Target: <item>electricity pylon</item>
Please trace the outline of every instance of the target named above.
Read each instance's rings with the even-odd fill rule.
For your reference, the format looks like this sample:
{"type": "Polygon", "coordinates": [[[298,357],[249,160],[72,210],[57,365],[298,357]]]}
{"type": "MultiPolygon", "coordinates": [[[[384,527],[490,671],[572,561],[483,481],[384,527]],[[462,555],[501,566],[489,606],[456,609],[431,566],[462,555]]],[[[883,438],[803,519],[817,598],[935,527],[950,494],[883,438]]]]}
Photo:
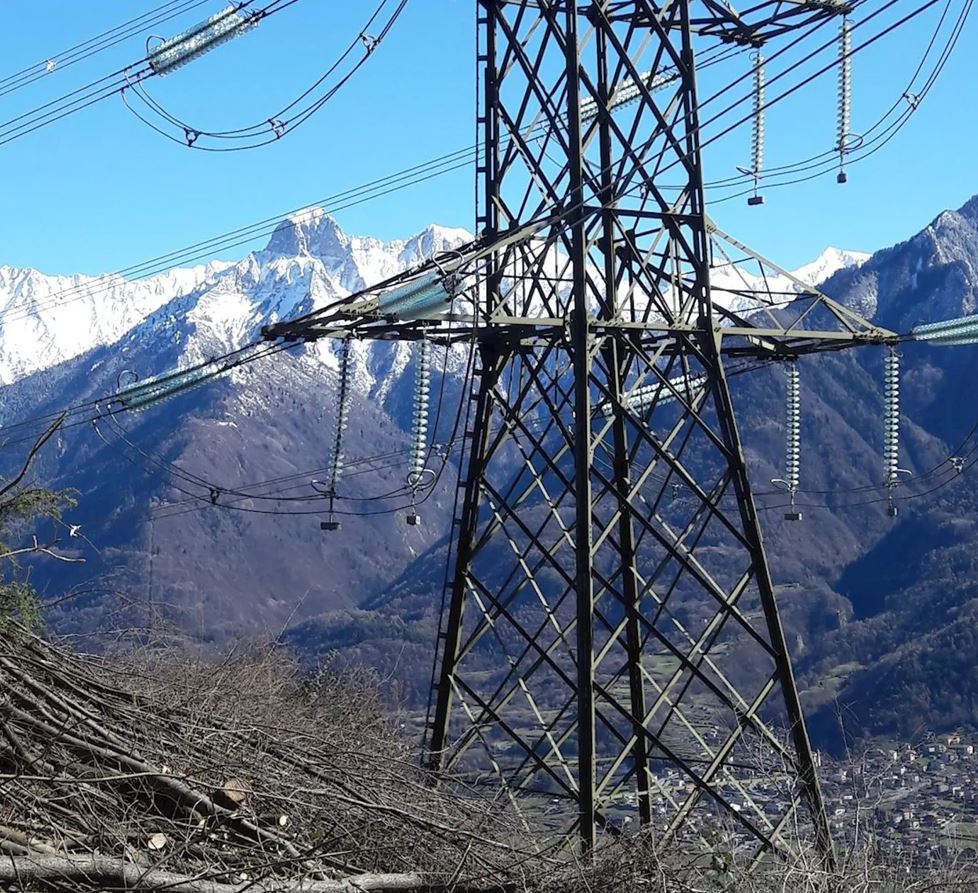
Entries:
{"type": "Polygon", "coordinates": [[[800,832],[830,852],[828,823],[773,587],[728,386],[724,355],[790,359],[801,353],[892,338],[819,295],[804,305],[822,328],[805,331],[772,312],[763,331],[756,318],[721,308],[710,292],[711,241],[717,235],[705,212],[694,42],[706,35],[749,45],[842,11],[827,4],[765,4],[746,23],[723,4],[482,0],[479,7],[480,237],[493,248],[484,259],[477,309],[478,361],[456,533],[455,563],[439,640],[436,697],[429,738],[432,765],[439,770],[492,769],[511,790],[572,803],[583,846],[593,846],[598,828],[631,808],[664,839],[726,817],[739,834],[768,848],[791,851],[800,832]],[[507,239],[524,222],[548,217],[531,238],[507,239]]]}
{"type": "Polygon", "coordinates": [[[711,255],[746,257],[764,274],[789,275],[715,227],[705,212],[694,42],[752,45],[837,17],[847,9],[834,3],[780,0],[751,7],[749,20],[711,0],[657,4],[644,0],[479,0],[479,229],[476,241],[307,316],[268,327],[265,337],[307,341],[322,337],[412,339],[474,344],[477,356],[467,411],[450,580],[440,624],[434,695],[427,740],[430,765],[438,771],[473,773],[521,798],[591,848],[601,827],[615,828],[633,811],[661,842],[726,826],[758,852],[792,853],[807,839],[831,859],[830,834],[728,388],[728,376],[756,365],[865,344],[891,345],[900,339],[798,282],[789,296],[727,277],[722,294],[711,283],[711,255]]]}

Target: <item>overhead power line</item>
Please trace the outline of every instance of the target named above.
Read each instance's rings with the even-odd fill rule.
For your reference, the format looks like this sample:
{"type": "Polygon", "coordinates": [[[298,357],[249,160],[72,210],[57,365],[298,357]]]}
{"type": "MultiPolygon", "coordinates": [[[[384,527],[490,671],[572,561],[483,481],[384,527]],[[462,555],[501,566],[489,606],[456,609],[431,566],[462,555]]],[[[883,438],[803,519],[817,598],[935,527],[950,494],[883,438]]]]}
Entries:
{"type": "MultiPolygon", "coordinates": [[[[158,506],[152,515],[158,519],[184,513],[188,503],[195,504],[191,510],[202,510],[212,507],[249,512],[251,508],[235,504],[248,501],[287,503],[314,503],[319,507],[309,511],[261,509],[261,514],[321,514],[330,494],[318,490],[302,495],[282,496],[283,493],[303,487],[310,489],[317,475],[329,473],[334,465],[332,461],[327,465],[246,484],[233,485],[204,478],[173,462],[165,459],[159,453],[137,445],[128,433],[116,426],[117,434],[130,448],[153,466],[185,485],[195,485],[201,488],[200,494],[175,487],[188,498],[158,506]],[[250,492],[274,485],[285,485],[266,493],[250,492]]],[[[399,449],[343,460],[343,477],[408,465],[415,446],[409,445],[399,449]]],[[[431,443],[429,452],[442,456],[443,462],[462,447],[457,418],[448,438],[431,443]]],[[[763,368],[766,364],[739,364],[729,370],[730,376],[737,376],[763,368]]],[[[361,503],[377,500],[376,496],[352,495],[344,497],[334,493],[333,499],[361,503]]],[[[354,516],[375,513],[351,508],[347,510],[334,509],[334,514],[354,516]]],[[[379,498],[409,497],[409,486],[379,498]]],[[[831,492],[837,494],[851,493],[879,487],[837,489],[831,492]]],[[[530,428],[541,428],[544,422],[529,422],[530,428]]],[[[402,510],[405,504],[384,511],[392,513],[402,510]]],[[[439,423],[437,417],[430,430],[437,432],[439,423]]],[[[957,448],[955,455],[963,450],[966,441],[957,448]]],[[[443,369],[441,384],[443,389],[446,376],[443,369]]],[[[120,400],[117,395],[102,402],[120,400]]],[[[152,388],[152,380],[141,387],[152,388]]],[[[805,490],[799,492],[814,493],[818,491],[805,490]]],[[[972,436],[978,431],[977,421],[972,436]]],[[[186,373],[177,372],[173,377],[186,373]]],[[[599,406],[594,412],[602,412],[599,406]]],[[[334,453],[340,448],[334,445],[334,453]]]]}
{"type": "MultiPolygon", "coordinates": [[[[296,4],[300,0],[273,0],[263,7],[250,9],[255,0],[244,0],[217,13],[193,28],[156,46],[149,46],[143,58],[0,124],[0,146],[27,135],[115,95],[121,96],[127,108],[152,129],[166,137],[188,147],[221,152],[256,148],[276,141],[300,126],[322,109],[368,60],[387,36],[406,7],[408,0],[382,0],[365,24],[338,58],[316,81],[285,106],[269,115],[263,115],[257,123],[233,130],[213,131],[187,123],[169,112],[146,92],[145,84],[150,79],[168,74],[222,43],[244,33],[265,19],[296,4]],[[159,123],[154,123],[127,102],[127,94],[139,97],[147,112],[157,116],[159,123]],[[390,3],[394,3],[393,10],[382,16],[390,3]],[[208,140],[218,141],[215,145],[206,145],[208,140]]],[[[51,69],[48,61],[42,74],[29,69],[24,76],[13,75],[10,89],[32,82],[51,69]]],[[[200,4],[200,0],[184,0],[179,13],[200,4]]],[[[71,57],[74,62],[89,57],[83,54],[71,57]]],[[[131,29],[124,32],[127,37],[137,32],[131,29]]],[[[152,19],[157,25],[168,18],[152,19]]],[[[0,82],[0,97],[4,88],[0,82]]]]}
{"type": "MultiPolygon", "coordinates": [[[[594,853],[600,830],[615,828],[629,810],[657,834],[656,844],[714,848],[723,831],[748,860],[810,859],[812,839],[826,872],[836,869],[830,829],[765,547],[728,379],[737,371],[858,346],[886,347],[887,498],[892,505],[899,455],[899,371],[894,350],[903,338],[815,290],[719,230],[706,211],[702,150],[839,65],[848,84],[850,58],[940,2],[889,0],[857,22],[846,20],[860,4],[762,2],[739,12],[723,5],[635,3],[563,4],[485,3],[478,18],[479,113],[485,156],[479,158],[478,235],[473,241],[321,308],[265,327],[266,349],[255,344],[191,367],[128,385],[71,421],[110,425],[130,452],[171,478],[173,488],[198,501],[249,513],[282,514],[279,503],[345,498],[356,515],[401,511],[410,488],[411,522],[422,477],[429,497],[448,463],[448,449],[437,472],[430,468],[428,345],[469,344],[469,361],[448,442],[464,444],[466,473],[459,476],[450,541],[454,560],[442,595],[425,747],[431,772],[495,774],[513,802],[545,792],[574,807],[548,814],[550,830],[579,835],[581,852],[594,853]],[[334,338],[419,341],[420,368],[413,403],[411,477],[383,494],[336,493],[336,472],[323,493],[288,496],[227,491],[137,442],[113,416],[150,406],[288,345],[334,338]],[[743,98],[729,84],[701,102],[693,42],[706,39],[765,46],[763,79],[756,64],[743,98]],[[757,262],[765,285],[730,289],[748,302],[730,307],[711,292],[713,244],[722,239],[757,262]],[[831,40],[794,60],[769,51],[767,41],[798,33],[814,44],[826,23],[844,20],[840,54],[823,66],[831,40]],[[779,275],[805,290],[794,302],[764,286],[779,275]],[[622,80],[635,99],[619,117],[614,103],[622,80]],[[269,503],[269,507],[222,503],[222,494],[269,503]],[[498,659],[498,673],[485,674],[486,646],[498,659]],[[651,61],[649,78],[634,70],[636,56],[651,61]],[[446,318],[435,311],[470,292],[446,318]],[[654,78],[671,68],[666,89],[654,78]]],[[[785,479],[793,502],[802,478],[800,381],[793,372],[787,388],[785,479]]],[[[914,336],[949,345],[972,343],[977,324],[971,317],[916,329],[914,336]]],[[[846,89],[837,152],[840,165],[852,161],[846,89]]],[[[335,432],[333,472],[342,456],[345,405],[335,432]]],[[[347,395],[349,368],[344,366],[339,395],[347,395]]]]}
{"type": "MultiPolygon", "coordinates": [[[[90,282],[58,291],[31,307],[9,306],[0,312],[0,321],[11,321],[32,317],[56,306],[102,293],[112,287],[116,278],[144,278],[180,265],[192,264],[244,245],[271,234],[284,218],[311,211],[309,205],[320,205],[328,213],[335,213],[467,167],[476,162],[480,155],[480,146],[472,145],[404,169],[394,173],[284,212],[120,269],[90,282]]],[[[973,1],[968,0],[954,35],[955,42],[973,1]]],[[[725,181],[716,181],[716,185],[736,186],[739,178],[729,178],[725,181]]],[[[827,166],[813,176],[821,176],[833,169],[834,161],[830,158],[827,166]]],[[[916,108],[907,110],[899,121],[902,127],[916,108]]],[[[850,159],[849,164],[869,156],[883,146],[878,146],[865,155],[850,159]]],[[[770,168],[761,177],[773,176],[783,168],[770,168]]],[[[942,55],[942,68],[953,46],[953,42],[942,55]]],[[[940,70],[933,73],[927,84],[928,92],[940,70]]],[[[813,75],[798,85],[795,89],[813,80],[813,75]]],[[[749,191],[733,193],[728,199],[745,194],[749,191]]],[[[891,129],[886,142],[896,134],[891,129]]],[[[745,183],[750,179],[741,177],[738,182],[745,183]]],[[[766,104],[771,106],[784,95],[766,104]]],[[[828,48],[832,42],[826,42],[821,49],[828,48]]],[[[741,102],[752,99],[748,93],[741,102]]],[[[789,185],[796,180],[790,180],[780,185],[789,185]]],[[[738,124],[750,119],[748,114],[738,124]]],[[[726,59],[731,48],[725,48],[726,59]]],[[[827,151],[834,158],[834,150],[827,151]]],[[[768,57],[769,62],[778,56],[768,57]]],[[[893,0],[886,8],[898,1],[893,0]]]]}
{"type": "Polygon", "coordinates": [[[140,121],[169,140],[193,149],[214,152],[232,152],[249,150],[267,145],[280,139],[316,114],[366,63],[388,35],[407,5],[407,0],[399,0],[385,20],[380,20],[385,8],[394,0],[382,0],[362,28],[340,55],[318,79],[288,104],[253,124],[231,130],[213,131],[189,123],[170,112],[149,94],[143,82],[135,81],[131,86],[133,95],[141,100],[146,114],[140,112],[126,100],[126,90],[121,94],[126,106],[140,121]],[[156,123],[147,118],[145,114],[155,115],[156,123]],[[334,84],[329,82],[334,75],[338,76],[334,84]]]}
{"type": "Polygon", "coordinates": [[[46,428],[53,419],[63,417],[66,421],[59,427],[62,431],[88,424],[95,420],[127,412],[137,411],[188,391],[234,369],[290,349],[290,345],[268,345],[260,341],[255,341],[199,363],[144,380],[138,380],[129,386],[64,408],[42,413],[4,425],[0,431],[0,449],[17,445],[33,438],[38,427],[46,428]]]}
{"type": "Polygon", "coordinates": [[[95,56],[125,41],[145,33],[147,29],[166,23],[215,0],[171,0],[165,3],[106,31],[63,50],[52,53],[42,60],[9,75],[0,78],[0,97],[5,96],[95,56]]]}
{"type": "MultiPolygon", "coordinates": [[[[155,65],[152,49],[144,57],[35,108],[0,123],[0,146],[27,135],[115,95],[148,79],[172,69],[155,65]]],[[[229,35],[236,36],[266,18],[293,5],[299,0],[272,0],[265,7],[250,9],[256,0],[243,0],[165,44],[178,60],[182,54],[187,60],[216,45],[229,35]],[[230,31],[221,31],[233,19],[237,22],[230,31]]]]}

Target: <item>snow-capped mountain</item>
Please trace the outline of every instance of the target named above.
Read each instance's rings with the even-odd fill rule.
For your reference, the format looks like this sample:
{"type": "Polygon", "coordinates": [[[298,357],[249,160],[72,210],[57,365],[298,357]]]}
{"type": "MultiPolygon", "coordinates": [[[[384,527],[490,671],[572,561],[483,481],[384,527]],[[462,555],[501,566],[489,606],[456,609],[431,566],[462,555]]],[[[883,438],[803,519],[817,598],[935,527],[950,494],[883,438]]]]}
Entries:
{"type": "Polygon", "coordinates": [[[864,252],[839,249],[829,246],[813,261],[800,267],[793,271],[793,275],[810,286],[814,286],[826,281],[836,273],[843,269],[856,267],[868,260],[871,255],[864,252]]]}
{"type": "MultiPolygon", "coordinates": [[[[382,591],[394,575],[436,544],[450,527],[454,472],[450,469],[418,506],[425,523],[408,527],[402,518],[410,497],[383,502],[375,515],[375,493],[404,493],[414,374],[411,344],[370,341],[353,343],[351,423],[345,449],[350,470],[344,480],[339,512],[357,510],[340,538],[323,537],[318,524],[327,508],[314,481],[322,474],[335,408],[336,343],[326,339],[296,352],[237,369],[214,384],[143,413],[67,430],[37,468],[47,482],[81,491],[80,507],[73,513],[99,551],[86,555],[85,576],[124,573],[119,588],[150,586],[153,601],[164,599],[186,628],[188,612],[207,609],[211,636],[282,623],[301,593],[308,592],[296,620],[328,610],[352,608],[382,591]],[[268,501],[283,485],[291,502],[268,501]],[[392,457],[379,465],[361,460],[378,454],[392,457]]],[[[223,261],[138,281],[45,277],[34,271],[3,270],[5,310],[0,313],[0,367],[7,379],[0,426],[114,393],[132,372],[142,379],[224,353],[255,339],[263,325],[321,307],[471,239],[463,229],[431,226],[409,239],[388,241],[349,235],[325,212],[312,208],[281,221],[264,247],[235,262],[223,261]],[[44,351],[25,350],[24,339],[45,333],[44,351]]],[[[461,351],[435,354],[432,388],[440,393],[444,381],[446,407],[458,406],[465,354],[461,351]]],[[[448,409],[432,427],[432,440],[449,440],[455,413],[448,409]]],[[[69,585],[70,566],[52,569],[49,586],[69,585]]],[[[828,271],[845,256],[838,253],[811,268],[828,271]]],[[[67,619],[61,625],[84,627],[88,621],[67,619]]]]}
{"type": "Polygon", "coordinates": [[[410,239],[385,242],[367,237],[347,236],[322,209],[311,209],[288,217],[275,229],[266,247],[237,262],[218,260],[188,268],[177,268],[146,278],[128,280],[118,274],[58,276],[46,275],[36,270],[0,266],[0,384],[6,384],[117,341],[153,315],[164,325],[185,324],[196,332],[189,360],[211,348],[237,346],[263,322],[322,305],[472,238],[464,230],[432,226],[410,239]]]}
{"type": "MultiPolygon", "coordinates": [[[[465,229],[431,226],[410,239],[389,241],[346,234],[326,212],[315,207],[287,217],[275,229],[266,247],[236,262],[218,260],[186,269],[177,268],[148,278],[129,280],[111,273],[100,276],[47,276],[35,270],[0,266],[0,384],[6,384],[118,341],[150,318],[158,330],[185,342],[183,364],[244,344],[264,324],[319,307],[472,239],[465,229]]],[[[794,271],[794,276],[812,286],[840,270],[862,263],[869,255],[829,247],[818,258],[794,271]]],[[[763,280],[748,270],[714,269],[717,300],[723,301],[725,291],[760,287],[763,280]]],[[[377,384],[376,371],[370,372],[370,346],[360,346],[359,375],[369,387],[377,384]]],[[[773,290],[796,291],[797,287],[784,276],[768,281],[773,290]]],[[[320,350],[322,361],[333,366],[331,351],[320,350]]],[[[394,365],[402,368],[404,355],[394,365]]]]}
{"type": "Polygon", "coordinates": [[[166,304],[176,295],[190,292],[228,267],[227,263],[215,261],[187,269],[177,268],[145,279],[129,280],[114,274],[98,276],[47,276],[35,270],[0,266],[0,384],[5,384],[80,355],[96,347],[115,342],[150,314],[166,304]]]}
{"type": "MultiPolygon", "coordinates": [[[[391,567],[403,567],[440,535],[451,507],[449,479],[418,496],[419,510],[428,523],[408,528],[402,518],[411,497],[405,486],[413,370],[410,344],[364,342],[353,345],[352,423],[345,444],[350,464],[338,513],[350,512],[357,500],[393,491],[398,514],[367,515],[340,539],[324,540],[318,525],[326,509],[314,482],[322,474],[335,408],[336,343],[325,341],[235,370],[210,386],[141,413],[67,429],[34,465],[41,479],[83,493],[72,523],[81,523],[94,549],[86,554],[85,578],[122,574],[118,589],[140,588],[151,575],[152,601],[165,600],[183,628],[202,587],[208,590],[209,635],[282,623],[282,607],[306,591],[304,612],[354,605],[389,579],[391,567]],[[297,504],[269,502],[262,481],[285,478],[301,510],[294,518],[280,516],[297,504]],[[354,474],[360,457],[387,454],[379,468],[368,462],[367,474],[354,474]],[[199,481],[212,481],[214,493],[235,494],[211,503],[199,481]],[[245,492],[244,512],[221,511],[231,503],[239,504],[245,492]]],[[[0,330],[0,360],[11,370],[0,415],[0,426],[26,437],[16,423],[113,394],[132,373],[142,379],[217,355],[254,340],[264,324],[330,304],[339,298],[469,240],[464,230],[432,226],[409,239],[388,241],[346,235],[331,217],[316,209],[283,219],[265,246],[235,263],[223,262],[173,275],[168,290],[162,278],[132,284],[128,303],[124,283],[112,294],[93,292],[62,308],[84,307],[64,323],[51,297],[76,282],[27,271],[19,276],[34,282],[28,324],[54,335],[43,357],[21,350],[21,333],[12,325],[0,330]]],[[[457,406],[461,355],[437,353],[432,386],[445,385],[446,402],[457,406]]],[[[431,429],[442,437],[451,420],[448,411],[431,429]]],[[[49,587],[63,583],[54,567],[49,587]]]]}
{"type": "Polygon", "coordinates": [[[744,293],[758,292],[786,298],[801,291],[798,280],[806,286],[818,286],[842,270],[860,266],[871,256],[867,253],[840,249],[829,246],[814,260],[785,275],[767,271],[762,275],[757,263],[749,259],[735,264],[728,263],[723,257],[714,257],[714,266],[711,272],[714,302],[738,312],[753,309],[759,305],[756,300],[746,297],[744,293]]]}
{"type": "MultiPolygon", "coordinates": [[[[345,450],[349,464],[335,512],[341,531],[320,530],[329,508],[318,487],[335,419],[335,357],[328,342],[275,355],[141,413],[71,420],[40,454],[32,470],[41,482],[79,494],[69,519],[84,534],[67,542],[86,564],[39,563],[31,579],[58,605],[54,629],[85,632],[100,624],[133,629],[149,621],[208,643],[242,633],[291,631],[291,641],[316,654],[341,649],[420,689],[427,679],[454,507],[455,453],[431,455],[439,482],[416,501],[404,497],[413,384],[411,347],[387,341],[356,346],[352,403],[345,450]],[[423,523],[408,524],[404,515],[417,509],[423,523]]],[[[927,721],[978,723],[978,709],[956,715],[978,652],[973,634],[978,601],[978,499],[965,473],[955,489],[932,471],[893,519],[878,496],[881,476],[881,354],[871,348],[801,360],[803,488],[807,490],[803,524],[784,523],[781,493],[764,493],[764,482],[782,475],[784,449],[783,370],[765,366],[730,379],[785,621],[809,704],[860,704],[869,725],[885,730],[892,720],[875,709],[884,700],[898,711],[930,661],[944,679],[948,653],[964,658],[937,695],[927,721]]],[[[117,281],[112,298],[91,293],[75,310],[48,305],[58,291],[91,281],[2,269],[0,283],[6,309],[31,299],[31,325],[50,335],[51,346],[35,357],[33,329],[16,329],[12,312],[0,313],[0,368],[7,379],[1,411],[3,426],[115,392],[123,370],[152,375],[249,341],[263,324],[322,305],[468,239],[464,230],[431,227],[411,239],[388,242],[346,235],[324,212],[312,211],[282,221],[266,247],[245,258],[131,283],[117,281]]],[[[973,313],[978,289],[978,197],[901,245],[866,256],[832,249],[794,273],[839,300],[897,332],[922,321],[973,313]]],[[[906,344],[904,350],[902,466],[912,470],[949,468],[948,451],[973,438],[970,390],[976,351],[906,344]]],[[[432,423],[432,441],[448,441],[460,401],[460,375],[440,353],[433,365],[432,394],[446,387],[442,419],[432,423]]],[[[14,466],[33,438],[7,428],[4,461],[14,466]]],[[[770,287],[792,293],[791,279],[773,277],[770,287]]]]}

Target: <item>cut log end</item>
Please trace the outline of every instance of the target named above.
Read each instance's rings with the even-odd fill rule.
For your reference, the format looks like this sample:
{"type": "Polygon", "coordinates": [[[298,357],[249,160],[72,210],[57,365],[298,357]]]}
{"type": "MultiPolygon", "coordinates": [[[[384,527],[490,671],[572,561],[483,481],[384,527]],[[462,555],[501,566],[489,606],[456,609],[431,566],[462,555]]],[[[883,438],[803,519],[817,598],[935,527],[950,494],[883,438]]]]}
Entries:
{"type": "Polygon", "coordinates": [[[249,782],[245,779],[234,777],[226,780],[221,787],[214,791],[213,800],[219,805],[227,809],[235,810],[240,809],[247,805],[253,791],[249,782]]]}

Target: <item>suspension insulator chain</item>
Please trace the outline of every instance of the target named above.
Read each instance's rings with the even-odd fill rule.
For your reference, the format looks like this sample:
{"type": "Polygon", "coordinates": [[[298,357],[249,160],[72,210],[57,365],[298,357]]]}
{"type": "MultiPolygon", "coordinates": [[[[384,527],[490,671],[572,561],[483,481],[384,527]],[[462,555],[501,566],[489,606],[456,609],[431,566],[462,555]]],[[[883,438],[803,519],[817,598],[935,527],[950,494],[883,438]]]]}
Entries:
{"type": "Polygon", "coordinates": [[[789,486],[789,491],[793,494],[798,489],[800,481],[800,398],[799,373],[793,361],[786,368],[787,399],[786,404],[786,458],[785,479],[789,486]]]}
{"type": "Polygon", "coordinates": [[[795,496],[800,484],[800,383],[799,374],[795,363],[791,362],[785,367],[786,379],[786,421],[785,425],[786,435],[785,472],[784,482],[788,490],[790,501],[790,511],[784,515],[787,520],[801,520],[801,513],[795,510],[795,496]]]}
{"type": "Polygon", "coordinates": [[[334,443],[329,456],[329,490],[334,494],[342,476],[344,464],[343,444],[344,434],[348,425],[349,409],[349,383],[352,352],[349,340],[344,340],[340,347],[340,360],[339,377],[337,391],[337,404],[334,443]]]}
{"type": "MultiPolygon", "coordinates": [[[[412,502],[424,478],[428,453],[428,428],[430,385],[430,344],[424,337],[415,343],[415,363],[416,369],[411,432],[412,442],[410,457],[410,468],[407,479],[412,495],[412,502]]],[[[418,515],[413,510],[408,516],[408,523],[413,526],[418,523],[418,515]]]]}
{"type": "Polygon", "coordinates": [[[339,369],[336,396],[336,417],[333,443],[329,453],[327,463],[328,473],[326,493],[329,499],[329,520],[323,524],[323,529],[338,530],[338,524],[333,516],[333,504],[344,467],[343,441],[345,432],[348,426],[350,390],[349,385],[352,353],[350,341],[346,339],[339,346],[339,369]]]}
{"type": "Polygon", "coordinates": [[[751,171],[754,185],[754,195],[748,198],[748,205],[758,205],[763,204],[763,197],[758,194],[759,183],[763,167],[765,127],[764,115],[765,95],[765,84],[764,61],[763,56],[758,52],[752,56],[754,68],[753,127],[752,134],[751,171]]]}
{"type": "Polygon", "coordinates": [[[899,433],[900,425],[899,380],[900,376],[899,355],[891,348],[884,360],[884,447],[883,451],[884,481],[887,488],[888,513],[892,516],[896,515],[893,492],[898,483],[899,475],[899,433]]]}
{"type": "Polygon", "coordinates": [[[839,156],[839,171],[836,182],[844,183],[848,180],[844,167],[844,162],[851,136],[851,35],[850,24],[847,18],[843,18],[840,28],[839,39],[838,119],[837,150],[839,156]]]}

